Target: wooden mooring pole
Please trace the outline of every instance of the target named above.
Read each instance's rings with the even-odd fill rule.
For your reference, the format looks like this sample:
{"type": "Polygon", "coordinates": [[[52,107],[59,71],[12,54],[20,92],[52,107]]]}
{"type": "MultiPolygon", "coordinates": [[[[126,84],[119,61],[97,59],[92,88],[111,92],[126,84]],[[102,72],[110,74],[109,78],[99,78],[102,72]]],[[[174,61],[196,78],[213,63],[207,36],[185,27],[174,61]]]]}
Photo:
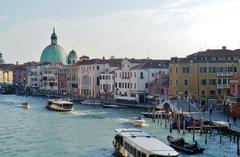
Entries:
{"type": "Polygon", "coordinates": [[[193,141],[195,141],[195,119],[193,119],[193,141]]]}
{"type": "Polygon", "coordinates": [[[185,135],[185,127],[186,127],[184,115],[183,116],[183,135],[185,135]]]}
{"type": "Polygon", "coordinates": [[[240,155],[239,142],[239,136],[237,136],[237,155],[240,155]]]}
{"type": "Polygon", "coordinates": [[[220,144],[222,141],[222,137],[220,127],[221,127],[219,123],[219,128],[220,140],[220,144]]]}

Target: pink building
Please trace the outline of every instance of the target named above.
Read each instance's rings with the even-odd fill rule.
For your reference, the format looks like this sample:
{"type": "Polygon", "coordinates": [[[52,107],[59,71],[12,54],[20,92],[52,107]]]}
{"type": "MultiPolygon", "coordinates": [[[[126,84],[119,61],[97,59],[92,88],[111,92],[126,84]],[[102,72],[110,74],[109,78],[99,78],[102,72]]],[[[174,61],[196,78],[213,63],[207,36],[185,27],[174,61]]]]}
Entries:
{"type": "Polygon", "coordinates": [[[233,118],[240,117],[240,82],[237,78],[237,80],[231,80],[230,83],[230,94],[226,96],[225,97],[225,112],[229,115],[233,117],[233,118]]]}
{"type": "Polygon", "coordinates": [[[150,82],[148,85],[148,101],[149,103],[153,103],[157,104],[162,101],[169,98],[169,75],[167,74],[157,74],[154,81],[150,82]]]}

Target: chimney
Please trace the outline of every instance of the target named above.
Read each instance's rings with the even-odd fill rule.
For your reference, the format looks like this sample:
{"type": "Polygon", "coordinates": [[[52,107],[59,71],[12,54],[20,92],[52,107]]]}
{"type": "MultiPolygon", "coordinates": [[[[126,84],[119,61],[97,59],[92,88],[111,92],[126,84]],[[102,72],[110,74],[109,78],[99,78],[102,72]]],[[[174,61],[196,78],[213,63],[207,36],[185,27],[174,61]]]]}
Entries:
{"type": "Polygon", "coordinates": [[[225,50],[226,50],[226,46],[222,46],[222,49],[225,50]]]}
{"type": "Polygon", "coordinates": [[[105,60],[105,57],[103,55],[103,60],[105,60]]]}

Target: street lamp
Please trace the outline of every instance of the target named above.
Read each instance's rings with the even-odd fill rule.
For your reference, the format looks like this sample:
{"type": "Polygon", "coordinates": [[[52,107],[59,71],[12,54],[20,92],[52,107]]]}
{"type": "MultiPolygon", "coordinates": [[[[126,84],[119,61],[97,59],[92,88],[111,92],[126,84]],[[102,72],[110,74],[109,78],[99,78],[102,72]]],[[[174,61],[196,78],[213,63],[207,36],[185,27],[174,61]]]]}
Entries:
{"type": "Polygon", "coordinates": [[[230,102],[228,98],[227,100],[227,113],[228,117],[227,122],[229,122],[230,115],[229,111],[230,113],[229,105],[230,107],[230,102]]]}

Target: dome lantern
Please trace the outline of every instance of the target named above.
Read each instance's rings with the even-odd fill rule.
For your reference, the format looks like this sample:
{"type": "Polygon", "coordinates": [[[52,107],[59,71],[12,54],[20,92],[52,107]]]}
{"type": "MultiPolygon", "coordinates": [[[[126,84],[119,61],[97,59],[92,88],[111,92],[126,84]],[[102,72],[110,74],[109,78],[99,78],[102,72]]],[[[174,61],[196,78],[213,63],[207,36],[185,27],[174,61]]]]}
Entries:
{"type": "Polygon", "coordinates": [[[51,44],[57,44],[57,36],[55,32],[55,28],[53,28],[53,32],[51,36],[51,44]]]}

